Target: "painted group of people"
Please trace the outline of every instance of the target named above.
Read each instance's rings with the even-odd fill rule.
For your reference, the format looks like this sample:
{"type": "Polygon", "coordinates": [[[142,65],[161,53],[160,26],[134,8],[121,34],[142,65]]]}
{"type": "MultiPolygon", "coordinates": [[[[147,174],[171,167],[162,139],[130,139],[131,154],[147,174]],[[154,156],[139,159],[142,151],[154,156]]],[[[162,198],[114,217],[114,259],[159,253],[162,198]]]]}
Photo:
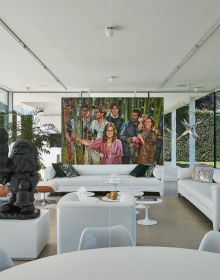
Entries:
{"type": "Polygon", "coordinates": [[[71,123],[71,114],[69,114],[69,118],[67,118],[66,127],[67,140],[70,139],[74,144],[79,143],[85,146],[84,160],[84,164],[118,164],[141,163],[145,164],[150,163],[159,163],[156,158],[157,146],[157,142],[162,140],[162,136],[159,130],[155,128],[155,123],[152,115],[147,115],[142,118],[142,112],[138,109],[133,109],[130,120],[125,121],[119,114],[120,109],[119,104],[115,103],[110,106],[110,113],[107,117],[107,110],[102,106],[96,106],[92,115],[89,106],[86,104],[81,106],[82,128],[82,137],[78,137],[74,132],[74,128],[69,134],[69,123],[71,123]]]}

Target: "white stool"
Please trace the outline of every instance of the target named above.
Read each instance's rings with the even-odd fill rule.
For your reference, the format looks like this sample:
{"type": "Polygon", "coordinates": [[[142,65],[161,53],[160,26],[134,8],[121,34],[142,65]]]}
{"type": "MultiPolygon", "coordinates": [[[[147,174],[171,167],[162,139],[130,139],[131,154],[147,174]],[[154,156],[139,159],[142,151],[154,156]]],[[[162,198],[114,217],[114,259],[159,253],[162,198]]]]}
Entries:
{"type": "Polygon", "coordinates": [[[138,219],[137,224],[144,225],[154,225],[158,223],[156,222],[158,221],[149,219],[148,210],[150,207],[150,205],[155,204],[161,203],[163,201],[160,199],[156,199],[158,200],[150,200],[146,201],[145,199],[145,201],[139,200],[136,201],[136,204],[138,204],[136,208],[139,209],[145,209],[145,219],[139,220],[138,219]]]}

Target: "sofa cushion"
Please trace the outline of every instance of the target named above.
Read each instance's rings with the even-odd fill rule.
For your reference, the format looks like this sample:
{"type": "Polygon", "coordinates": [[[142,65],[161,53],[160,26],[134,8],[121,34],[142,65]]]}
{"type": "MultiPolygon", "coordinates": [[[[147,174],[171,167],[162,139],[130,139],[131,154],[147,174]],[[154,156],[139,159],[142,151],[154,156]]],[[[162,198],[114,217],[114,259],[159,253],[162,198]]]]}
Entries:
{"type": "Polygon", "coordinates": [[[147,177],[148,178],[153,177],[153,171],[156,165],[152,164],[150,165],[148,165],[148,167],[146,171],[144,172],[143,177],[147,177]]]}
{"type": "Polygon", "coordinates": [[[55,169],[54,169],[52,165],[49,166],[44,169],[44,176],[43,174],[44,180],[49,180],[53,179],[56,175],[55,169]]]}
{"type": "Polygon", "coordinates": [[[122,175],[124,176],[120,176],[121,180],[120,186],[121,185],[132,187],[135,189],[136,186],[160,186],[161,184],[160,180],[157,179],[153,177],[149,178],[145,177],[135,177],[128,175],[122,175]]]}
{"type": "Polygon", "coordinates": [[[66,175],[64,171],[63,165],[60,161],[60,163],[52,163],[54,169],[56,173],[56,175],[54,176],[59,177],[66,177],[66,175]]]}
{"type": "Polygon", "coordinates": [[[192,175],[193,171],[194,168],[192,167],[188,168],[184,168],[178,167],[178,179],[182,180],[187,179],[192,179],[192,175]]]}
{"type": "Polygon", "coordinates": [[[220,184],[220,169],[214,169],[213,179],[215,183],[220,184]]]}
{"type": "Polygon", "coordinates": [[[204,171],[200,171],[199,174],[199,181],[204,182],[210,183],[213,182],[213,174],[214,170],[206,170],[204,171]]]}
{"type": "Polygon", "coordinates": [[[80,175],[109,175],[115,173],[120,175],[121,174],[126,175],[124,174],[129,174],[134,168],[137,165],[135,164],[114,164],[112,165],[73,165],[76,171],[77,170],[80,175]]]}
{"type": "Polygon", "coordinates": [[[201,173],[199,172],[204,172],[204,171],[208,172],[212,172],[213,174],[213,167],[209,165],[202,164],[200,165],[195,165],[195,166],[192,173],[192,179],[197,181],[201,181],[200,178],[199,174],[201,173]]]}
{"type": "Polygon", "coordinates": [[[163,166],[156,166],[153,171],[153,175],[156,179],[161,180],[162,176],[163,168],[163,166]]]}
{"type": "MultiPolygon", "coordinates": [[[[67,178],[68,177],[59,178],[57,177],[50,181],[57,187],[62,186],[74,186],[78,187],[83,186],[87,187],[104,186],[108,186],[106,183],[108,179],[108,177],[104,175],[98,175],[100,176],[94,175],[81,175],[77,177],[67,178]]],[[[131,175],[120,175],[120,182],[119,186],[126,186],[130,187],[130,186],[135,188],[137,186],[148,186],[146,185],[153,186],[160,186],[161,182],[155,178],[138,177],[138,178],[130,176],[131,175]]]]}
{"type": "Polygon", "coordinates": [[[68,176],[68,178],[80,176],[80,175],[75,169],[72,165],[63,165],[63,168],[66,175],[67,178],[68,176]]]}
{"type": "Polygon", "coordinates": [[[179,183],[179,187],[181,188],[189,194],[190,194],[198,201],[207,207],[207,208],[212,209],[213,202],[212,199],[212,192],[211,185],[213,184],[201,182],[192,180],[193,179],[187,179],[185,180],[180,180],[179,183]]]}
{"type": "Polygon", "coordinates": [[[149,170],[149,165],[139,164],[130,172],[131,177],[132,176],[137,177],[142,177],[145,173],[148,168],[149,170]]]}

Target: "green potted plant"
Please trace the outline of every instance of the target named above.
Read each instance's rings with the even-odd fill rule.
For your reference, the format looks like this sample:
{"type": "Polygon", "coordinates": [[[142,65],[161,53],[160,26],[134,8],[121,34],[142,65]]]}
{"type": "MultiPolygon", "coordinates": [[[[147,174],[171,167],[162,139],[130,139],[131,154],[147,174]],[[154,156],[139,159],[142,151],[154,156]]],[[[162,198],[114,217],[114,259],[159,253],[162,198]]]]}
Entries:
{"type": "Polygon", "coordinates": [[[41,155],[44,153],[48,154],[50,153],[49,149],[51,144],[53,144],[52,141],[53,141],[50,136],[51,133],[57,133],[59,132],[56,128],[52,123],[49,123],[41,125],[40,120],[36,113],[34,111],[33,114],[23,115],[17,112],[13,112],[12,115],[12,122],[8,124],[9,138],[9,142],[12,143],[19,139],[28,140],[34,144],[38,149],[40,155],[40,159],[41,167],[44,168],[41,155]]]}

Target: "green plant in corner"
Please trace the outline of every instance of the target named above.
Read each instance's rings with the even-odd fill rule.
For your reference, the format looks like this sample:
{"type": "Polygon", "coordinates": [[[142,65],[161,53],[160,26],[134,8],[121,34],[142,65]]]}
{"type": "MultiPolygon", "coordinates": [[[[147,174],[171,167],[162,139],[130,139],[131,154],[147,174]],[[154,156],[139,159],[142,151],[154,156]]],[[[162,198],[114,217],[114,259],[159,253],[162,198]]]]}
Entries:
{"type": "Polygon", "coordinates": [[[9,142],[12,143],[16,141],[21,139],[23,140],[27,140],[33,143],[37,148],[39,152],[40,156],[40,163],[42,168],[44,168],[42,161],[41,155],[44,153],[48,154],[50,153],[49,149],[51,144],[53,144],[52,141],[53,141],[50,136],[51,133],[57,133],[59,132],[56,128],[52,123],[49,123],[41,125],[40,120],[36,113],[34,111],[33,114],[23,115],[17,112],[13,112],[12,115],[12,122],[8,124],[9,138],[9,142]]]}

